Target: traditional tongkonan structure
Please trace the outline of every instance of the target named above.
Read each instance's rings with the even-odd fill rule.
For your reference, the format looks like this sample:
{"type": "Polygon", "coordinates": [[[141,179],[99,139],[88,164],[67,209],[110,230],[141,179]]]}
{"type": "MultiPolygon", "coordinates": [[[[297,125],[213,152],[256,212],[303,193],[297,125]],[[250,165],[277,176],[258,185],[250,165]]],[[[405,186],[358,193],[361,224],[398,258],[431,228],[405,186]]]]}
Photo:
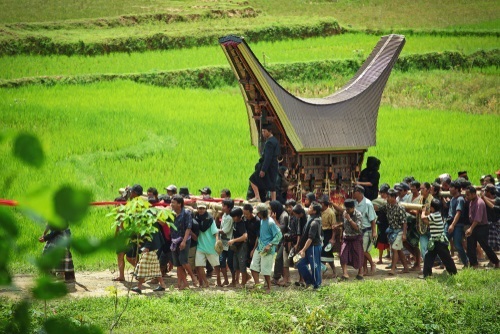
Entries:
{"type": "Polygon", "coordinates": [[[352,79],[343,87],[332,95],[322,98],[302,98],[292,95],[277,83],[260,63],[243,38],[234,36],[222,37],[219,41],[236,76],[246,104],[251,134],[252,144],[261,148],[260,137],[261,124],[274,123],[274,134],[280,142],[283,160],[282,164],[290,168],[292,178],[298,183],[297,192],[298,200],[303,190],[329,193],[333,200],[337,192],[349,192],[352,181],[360,170],[367,147],[376,145],[376,131],[377,119],[382,93],[392,69],[405,43],[404,36],[394,34],[382,37],[370,55],[352,79]]]}

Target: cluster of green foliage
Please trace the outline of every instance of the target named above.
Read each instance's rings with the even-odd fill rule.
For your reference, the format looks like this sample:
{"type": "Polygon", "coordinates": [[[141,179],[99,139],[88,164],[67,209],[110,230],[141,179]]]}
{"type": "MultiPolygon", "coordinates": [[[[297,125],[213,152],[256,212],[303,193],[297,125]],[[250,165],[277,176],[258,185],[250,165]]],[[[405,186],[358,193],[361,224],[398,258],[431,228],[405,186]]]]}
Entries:
{"type": "MultiPolygon", "coordinates": [[[[128,244],[133,243],[137,248],[144,240],[151,240],[151,235],[156,232],[155,222],[161,221],[173,228],[173,214],[170,210],[155,208],[147,201],[139,197],[115,208],[106,216],[112,216],[114,220],[113,228],[120,228],[121,232],[114,237],[99,239],[89,234],[79,237],[61,239],[57,243],[41,256],[34,256],[33,265],[39,270],[35,285],[31,290],[32,299],[26,298],[16,303],[9,301],[9,312],[2,314],[0,321],[0,330],[11,334],[33,332],[32,321],[31,302],[36,301],[44,301],[43,317],[36,326],[48,334],[65,333],[101,333],[100,329],[93,325],[76,325],[68,318],[48,316],[47,302],[65,296],[68,292],[67,286],[48,274],[53,268],[58,266],[65,255],[67,246],[82,257],[103,251],[124,251],[128,244]]],[[[92,194],[86,190],[80,190],[64,184],[54,192],[41,188],[30,194],[22,201],[18,203],[20,212],[26,219],[28,224],[37,226],[46,222],[50,230],[65,230],[71,227],[77,229],[87,213],[92,194]]],[[[24,249],[17,240],[20,236],[19,222],[10,211],[0,206],[0,249],[3,255],[0,264],[0,285],[10,285],[12,281],[13,254],[24,249]]],[[[30,134],[22,133],[14,137],[11,144],[13,157],[30,168],[40,169],[47,159],[38,138],[30,134]]],[[[112,327],[117,325],[121,316],[117,311],[117,301],[115,301],[115,310],[112,327]]],[[[2,135],[0,142],[4,139],[2,135]]]]}

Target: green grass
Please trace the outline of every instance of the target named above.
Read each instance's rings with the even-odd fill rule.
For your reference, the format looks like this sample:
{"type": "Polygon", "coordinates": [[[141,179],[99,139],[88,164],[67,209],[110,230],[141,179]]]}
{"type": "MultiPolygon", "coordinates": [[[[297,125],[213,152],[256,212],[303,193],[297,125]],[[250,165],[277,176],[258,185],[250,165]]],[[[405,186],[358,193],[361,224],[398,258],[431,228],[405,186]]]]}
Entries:
{"type": "Polygon", "coordinates": [[[5,0],[1,2],[0,11],[0,22],[4,23],[27,22],[40,22],[66,20],[98,18],[105,17],[125,15],[140,14],[138,15],[161,13],[184,14],[194,14],[199,13],[207,9],[215,10],[239,8],[243,6],[231,1],[225,1],[207,2],[201,5],[199,1],[190,0],[178,1],[144,0],[140,1],[129,0],[113,1],[85,1],[69,2],[61,0],[47,0],[39,4],[24,0],[19,1],[13,0],[5,0]]]}
{"type": "MultiPolygon", "coordinates": [[[[66,75],[75,75],[99,73],[134,73],[177,70],[210,66],[229,66],[226,58],[219,46],[206,46],[192,49],[180,49],[127,54],[123,53],[115,53],[103,56],[31,56],[25,55],[0,57],[0,79],[8,79],[37,76],[66,75]]],[[[311,38],[303,40],[295,40],[253,43],[248,41],[249,45],[261,62],[265,62],[268,64],[313,61],[329,59],[339,59],[366,58],[379,40],[379,36],[359,34],[345,34],[321,38],[311,38]]],[[[458,51],[468,54],[481,50],[489,51],[498,47],[499,37],[451,37],[415,35],[407,37],[407,42],[402,52],[402,56],[412,54],[448,51],[458,51]]]]}
{"type": "Polygon", "coordinates": [[[498,30],[498,25],[492,24],[499,19],[500,6],[498,1],[491,0],[469,1],[443,0],[439,1],[419,0],[409,2],[400,0],[368,0],[356,1],[348,0],[326,1],[280,0],[271,2],[267,0],[251,0],[243,2],[223,1],[208,1],[201,3],[197,1],[172,1],[144,0],[140,1],[124,0],[118,2],[100,1],[82,1],[71,3],[60,0],[52,0],[36,3],[26,0],[5,0],[0,3],[0,23],[61,21],[71,19],[91,19],[132,14],[170,13],[177,14],[190,14],[202,11],[251,7],[262,12],[258,17],[270,17],[277,21],[283,17],[308,18],[335,18],[343,25],[361,28],[381,29],[400,28],[416,28],[420,29],[439,28],[459,29],[464,26],[468,29],[480,29],[489,28],[498,30]]]}
{"type": "MultiPolygon", "coordinates": [[[[438,70],[426,71],[413,71],[405,72],[393,71],[382,96],[382,105],[411,109],[435,109],[480,114],[489,114],[500,115],[500,108],[499,104],[500,94],[497,89],[500,85],[499,69],[495,66],[490,68],[466,70],[460,71],[438,70]]],[[[296,96],[307,97],[317,97],[326,96],[341,88],[351,77],[333,73],[330,81],[305,82],[280,82],[282,86],[296,96]]]]}
{"type": "MultiPolygon", "coordinates": [[[[452,277],[440,275],[428,280],[405,279],[389,280],[371,280],[360,283],[341,283],[324,286],[317,292],[288,289],[265,295],[261,291],[239,290],[233,293],[174,291],[153,297],[132,297],[128,309],[114,333],[177,332],[204,333],[208,332],[227,333],[441,333],[498,333],[500,329],[498,293],[500,286],[500,270],[465,270],[452,277]]],[[[99,326],[105,332],[109,329],[114,312],[114,298],[67,298],[46,303],[49,315],[69,319],[76,324],[99,326]]],[[[31,330],[39,328],[44,319],[45,310],[43,302],[35,302],[32,306],[31,330]]],[[[11,301],[5,300],[0,304],[0,327],[10,318],[11,301]]],[[[119,303],[120,309],[126,300],[120,297],[119,303]]]]}
{"type": "MultiPolygon", "coordinates": [[[[161,190],[171,183],[188,187],[193,192],[207,185],[217,190],[228,186],[237,197],[245,196],[249,176],[257,159],[257,149],[251,146],[244,104],[239,90],[233,87],[214,90],[193,90],[169,89],[118,81],[84,86],[29,87],[0,90],[0,123],[8,133],[27,131],[39,136],[47,155],[47,161],[39,171],[25,166],[9,155],[10,141],[6,138],[0,146],[0,184],[4,185],[1,197],[22,200],[39,187],[48,186],[52,188],[67,184],[90,189],[96,200],[110,200],[117,196],[118,188],[138,182],[145,187],[154,186],[161,190]]],[[[402,108],[393,100],[390,105],[382,105],[378,121],[377,146],[369,149],[368,154],[377,156],[382,160],[381,181],[392,184],[411,174],[421,181],[431,181],[441,173],[448,172],[453,175],[459,170],[466,169],[472,181],[478,181],[480,176],[498,170],[498,159],[496,153],[496,134],[500,132],[499,115],[475,115],[447,110],[402,108]]],[[[39,254],[40,246],[34,238],[42,233],[43,227],[21,218],[21,236],[18,241],[19,252],[14,253],[14,272],[32,271],[33,267],[25,258],[39,254]]],[[[111,222],[104,217],[107,210],[94,208],[81,225],[73,228],[74,236],[109,236],[111,222]]],[[[106,254],[83,260],[77,254],[75,258],[77,269],[111,269],[115,263],[114,254],[106,254]]],[[[447,77],[438,71],[430,79],[439,84],[436,78],[447,77]]],[[[443,82],[457,83],[459,76],[443,82]]],[[[409,80],[409,75],[396,80],[409,80]]],[[[433,99],[440,100],[441,96],[436,95],[433,99]]]]}

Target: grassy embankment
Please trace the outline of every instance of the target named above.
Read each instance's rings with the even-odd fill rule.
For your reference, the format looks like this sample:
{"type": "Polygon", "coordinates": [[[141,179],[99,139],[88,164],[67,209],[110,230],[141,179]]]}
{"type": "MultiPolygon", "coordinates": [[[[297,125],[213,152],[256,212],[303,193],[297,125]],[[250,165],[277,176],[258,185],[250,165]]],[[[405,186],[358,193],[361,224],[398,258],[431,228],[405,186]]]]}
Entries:
{"type": "MultiPolygon", "coordinates": [[[[211,291],[170,291],[154,297],[133,297],[120,324],[112,333],[142,333],[146,332],[203,333],[214,331],[218,333],[430,333],[477,333],[492,334],[500,331],[498,292],[500,288],[500,270],[483,271],[464,270],[454,277],[443,275],[425,281],[412,279],[384,280],[334,284],[324,287],[317,292],[286,289],[266,295],[258,290],[238,290],[234,293],[219,293],[211,291]]],[[[47,309],[50,315],[73,320],[74,326],[97,325],[105,331],[110,327],[115,314],[114,298],[97,298],[67,299],[48,302],[47,309]]],[[[44,316],[44,303],[36,302],[33,306],[32,329],[39,328],[44,316]]],[[[3,301],[0,305],[0,332],[4,321],[9,320],[11,301],[3,301]]],[[[122,297],[119,301],[120,310],[125,301],[122,297]]]]}
{"type": "MultiPolygon", "coordinates": [[[[40,76],[62,76],[104,73],[134,73],[162,71],[169,71],[211,66],[229,66],[225,57],[219,46],[204,46],[193,49],[179,49],[164,51],[153,51],[129,54],[115,53],[90,57],[86,56],[47,56],[25,55],[0,57],[0,78],[5,80],[25,77],[40,76]]],[[[248,43],[260,61],[270,65],[280,63],[319,61],[329,59],[341,60],[346,59],[365,59],[379,40],[380,36],[360,34],[344,34],[327,37],[316,37],[303,40],[293,40],[270,42],[248,43]]],[[[487,36],[483,37],[414,35],[406,37],[406,44],[400,56],[433,52],[454,51],[470,54],[481,50],[487,51],[499,48],[499,37],[487,36]]]]}

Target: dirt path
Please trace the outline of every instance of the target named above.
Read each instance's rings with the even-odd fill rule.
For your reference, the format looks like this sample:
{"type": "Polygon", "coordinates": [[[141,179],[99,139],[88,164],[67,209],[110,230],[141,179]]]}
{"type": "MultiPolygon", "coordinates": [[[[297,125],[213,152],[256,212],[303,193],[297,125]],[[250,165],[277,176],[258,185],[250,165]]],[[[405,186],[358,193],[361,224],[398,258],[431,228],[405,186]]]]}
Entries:
{"type": "MultiPolygon", "coordinates": [[[[86,297],[101,297],[110,296],[115,287],[119,295],[126,295],[129,287],[136,286],[136,280],[130,281],[131,275],[128,276],[127,282],[113,282],[112,279],[116,274],[109,271],[93,272],[85,271],[76,272],[76,283],[67,285],[69,292],[69,296],[73,298],[86,297]]],[[[0,297],[5,297],[17,299],[29,295],[30,291],[34,284],[34,275],[15,275],[13,279],[13,286],[0,287],[0,297]]],[[[398,274],[394,276],[389,276],[386,267],[389,263],[389,259],[384,259],[383,264],[378,264],[376,273],[372,276],[365,276],[365,280],[392,280],[408,278],[413,279],[417,279],[419,272],[411,272],[407,274],[398,274]]],[[[166,291],[178,291],[174,288],[176,283],[175,269],[164,279],[169,289],[166,291]]],[[[227,293],[233,292],[238,289],[226,287],[220,288],[215,286],[215,277],[210,280],[212,284],[209,289],[214,292],[227,293]]],[[[333,284],[339,281],[332,278],[332,272],[329,268],[323,278],[323,286],[333,284]]],[[[353,284],[358,282],[355,278],[357,271],[351,268],[349,270],[350,278],[348,282],[343,282],[340,284],[353,284]]],[[[155,294],[150,290],[158,285],[157,284],[144,283],[144,295],[155,294]]],[[[298,281],[298,271],[291,267],[291,282],[298,281]]],[[[335,259],[336,273],[340,276],[341,272],[339,260],[335,259]]],[[[433,267],[433,273],[439,274],[444,271],[438,267],[433,267]]],[[[273,286],[273,290],[283,290],[283,287],[273,286]]],[[[485,266],[488,261],[482,261],[479,266],[485,266]]],[[[132,267],[126,267],[127,272],[132,272],[132,267]]],[[[459,270],[463,267],[455,260],[459,270]]],[[[191,290],[198,291],[202,290],[191,287],[191,290]]],[[[295,288],[293,284],[288,288],[295,288]]],[[[399,270],[403,268],[400,264],[399,270]]],[[[253,285],[253,282],[248,285],[253,285]]]]}

